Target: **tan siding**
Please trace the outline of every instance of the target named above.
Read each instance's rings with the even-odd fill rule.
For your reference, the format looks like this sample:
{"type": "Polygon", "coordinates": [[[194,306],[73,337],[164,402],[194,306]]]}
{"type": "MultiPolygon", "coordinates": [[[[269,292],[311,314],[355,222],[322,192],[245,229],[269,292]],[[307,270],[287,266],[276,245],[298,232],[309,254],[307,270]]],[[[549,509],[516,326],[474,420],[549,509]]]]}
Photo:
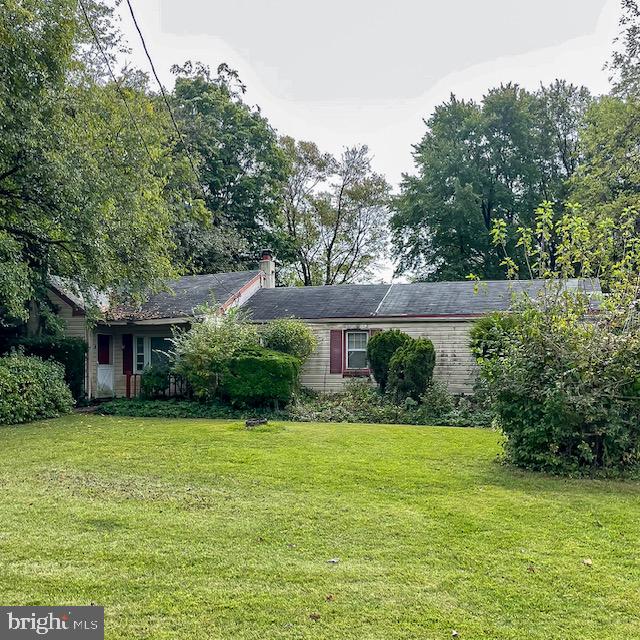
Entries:
{"type": "Polygon", "coordinates": [[[414,337],[427,337],[433,341],[436,352],[436,367],[434,373],[435,378],[445,383],[453,393],[468,393],[472,390],[476,373],[476,365],[468,347],[470,321],[411,321],[348,323],[320,323],[308,322],[309,326],[314,332],[318,341],[318,348],[305,364],[301,378],[302,385],[321,392],[337,392],[341,390],[348,379],[339,374],[329,374],[329,342],[331,329],[399,329],[414,337]]]}
{"type": "Polygon", "coordinates": [[[74,316],[72,307],[53,292],[49,292],[49,298],[54,305],[57,311],[57,315],[64,321],[65,329],[65,335],[72,337],[79,337],[86,340],[86,318],[83,316],[74,316]]]}
{"type": "Polygon", "coordinates": [[[92,369],[90,344],[92,337],[92,333],[87,324],[86,317],[81,315],[73,315],[73,310],[72,306],[52,291],[48,291],[49,298],[56,308],[58,317],[62,319],[64,323],[64,332],[66,336],[80,338],[84,340],[88,343],[88,349],[87,356],[85,360],[85,376],[84,385],[85,393],[90,394],[91,384],[91,373],[92,369]]]}

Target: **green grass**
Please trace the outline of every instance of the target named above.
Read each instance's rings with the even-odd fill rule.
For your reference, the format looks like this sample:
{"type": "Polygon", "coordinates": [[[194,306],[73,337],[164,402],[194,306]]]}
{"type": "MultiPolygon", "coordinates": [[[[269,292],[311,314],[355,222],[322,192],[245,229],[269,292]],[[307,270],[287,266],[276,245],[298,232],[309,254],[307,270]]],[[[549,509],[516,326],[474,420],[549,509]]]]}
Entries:
{"type": "Polygon", "coordinates": [[[74,416],[37,424],[0,429],[0,604],[105,604],[107,638],[246,639],[447,639],[454,629],[465,639],[640,639],[640,483],[564,479],[515,472],[496,463],[500,436],[489,430],[419,427],[289,423],[247,432],[238,422],[74,416]]]}

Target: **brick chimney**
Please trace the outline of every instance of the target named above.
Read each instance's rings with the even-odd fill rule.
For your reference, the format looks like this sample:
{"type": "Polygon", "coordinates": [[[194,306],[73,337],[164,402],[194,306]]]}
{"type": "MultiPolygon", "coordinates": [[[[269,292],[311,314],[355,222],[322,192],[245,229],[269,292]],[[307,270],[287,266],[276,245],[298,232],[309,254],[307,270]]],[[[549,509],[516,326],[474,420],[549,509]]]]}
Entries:
{"type": "Polygon", "coordinates": [[[275,261],[273,257],[273,252],[269,250],[263,250],[261,255],[260,266],[260,270],[265,274],[264,283],[264,288],[275,288],[275,261]]]}

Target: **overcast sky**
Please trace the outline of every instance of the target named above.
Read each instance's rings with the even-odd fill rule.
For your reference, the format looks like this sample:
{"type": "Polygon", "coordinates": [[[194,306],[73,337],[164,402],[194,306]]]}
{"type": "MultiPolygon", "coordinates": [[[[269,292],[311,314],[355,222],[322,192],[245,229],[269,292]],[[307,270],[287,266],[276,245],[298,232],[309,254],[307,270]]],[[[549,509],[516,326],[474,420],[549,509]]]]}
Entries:
{"type": "MultiPolygon", "coordinates": [[[[412,171],[411,145],[420,139],[424,131],[423,119],[452,92],[461,97],[479,99],[489,87],[511,80],[533,89],[558,77],[587,86],[596,93],[607,91],[607,77],[601,66],[608,57],[619,14],[619,0],[280,0],[131,0],[163,83],[172,85],[171,64],[197,59],[215,68],[223,60],[239,71],[248,88],[247,101],[259,105],[278,132],[314,141],[325,151],[338,152],[345,144],[368,143],[374,156],[374,167],[396,185],[403,172],[412,171]]],[[[131,61],[144,70],[149,69],[125,4],[120,9],[122,28],[132,48],[131,61]]]]}

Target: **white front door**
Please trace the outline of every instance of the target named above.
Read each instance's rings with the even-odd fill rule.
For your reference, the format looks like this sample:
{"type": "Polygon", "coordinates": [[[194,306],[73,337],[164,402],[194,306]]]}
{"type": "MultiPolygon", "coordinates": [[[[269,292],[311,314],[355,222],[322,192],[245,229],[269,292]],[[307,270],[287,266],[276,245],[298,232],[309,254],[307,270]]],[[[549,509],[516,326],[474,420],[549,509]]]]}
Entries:
{"type": "Polygon", "coordinates": [[[114,376],[112,336],[104,334],[97,334],[97,382],[96,397],[110,397],[114,396],[114,376]]]}

